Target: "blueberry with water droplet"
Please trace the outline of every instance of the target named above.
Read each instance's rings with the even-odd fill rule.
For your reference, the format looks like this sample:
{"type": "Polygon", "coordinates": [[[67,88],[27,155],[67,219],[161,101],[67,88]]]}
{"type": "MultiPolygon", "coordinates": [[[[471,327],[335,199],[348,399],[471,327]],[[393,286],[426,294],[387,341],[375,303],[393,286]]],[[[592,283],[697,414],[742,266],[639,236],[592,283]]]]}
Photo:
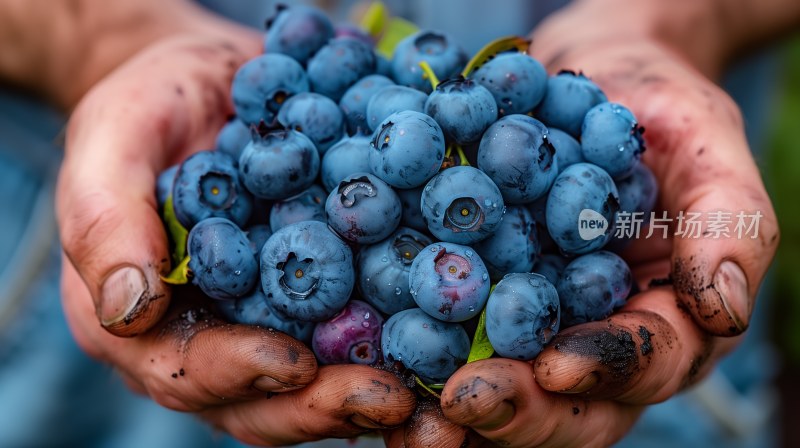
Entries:
{"type": "Polygon", "coordinates": [[[347,240],[361,244],[372,244],[383,240],[396,230],[399,224],[402,210],[399,199],[391,187],[374,175],[366,173],[354,173],[341,181],[337,189],[330,192],[326,202],[325,209],[330,227],[347,240]]]}
{"type": "Polygon", "coordinates": [[[428,314],[442,321],[455,322],[465,321],[477,315],[484,307],[490,288],[487,269],[480,257],[474,255],[470,257],[466,256],[469,247],[451,243],[440,242],[430,245],[433,250],[423,251],[413,260],[409,274],[410,288],[419,292],[413,297],[417,305],[428,314]]]}
{"type": "Polygon", "coordinates": [[[340,313],[328,320],[318,323],[314,329],[311,347],[317,358],[323,364],[373,364],[381,359],[380,351],[381,347],[381,329],[384,321],[380,314],[367,303],[357,300],[351,300],[340,313]],[[344,321],[352,321],[353,325],[340,325],[344,321]]]}

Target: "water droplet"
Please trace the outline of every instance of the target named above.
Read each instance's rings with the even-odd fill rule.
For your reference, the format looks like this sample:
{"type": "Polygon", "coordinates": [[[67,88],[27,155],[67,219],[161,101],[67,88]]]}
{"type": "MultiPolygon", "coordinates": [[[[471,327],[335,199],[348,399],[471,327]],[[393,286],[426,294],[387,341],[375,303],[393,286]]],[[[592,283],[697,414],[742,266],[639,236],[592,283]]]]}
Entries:
{"type": "Polygon", "coordinates": [[[465,254],[468,258],[471,258],[473,256],[473,252],[471,250],[467,250],[466,249],[465,254]]]}
{"type": "Polygon", "coordinates": [[[422,328],[428,328],[428,324],[426,323],[425,322],[422,326],[424,327],[422,328]]]}
{"type": "Polygon", "coordinates": [[[368,276],[366,279],[366,282],[370,282],[370,278],[368,276]]]}
{"type": "Polygon", "coordinates": [[[381,260],[384,262],[388,262],[389,261],[388,257],[384,256],[381,260]]]}
{"type": "Polygon", "coordinates": [[[488,275],[487,273],[483,273],[482,276],[482,280],[486,281],[488,279],[488,275]]]}
{"type": "Polygon", "coordinates": [[[426,185],[425,189],[423,190],[428,191],[429,191],[433,188],[432,187],[431,185],[426,185]]]}
{"type": "Polygon", "coordinates": [[[623,152],[625,148],[624,147],[623,145],[618,145],[618,147],[617,148],[619,152],[623,152]]]}
{"type": "Polygon", "coordinates": [[[487,198],[488,199],[485,199],[484,203],[487,207],[492,205],[492,201],[491,200],[487,198]]]}
{"type": "Polygon", "coordinates": [[[364,316],[364,319],[369,319],[370,317],[370,313],[368,312],[366,312],[364,316]]]}
{"type": "Polygon", "coordinates": [[[365,321],[361,323],[362,327],[367,328],[371,327],[370,326],[370,323],[365,321]]]}
{"type": "Polygon", "coordinates": [[[469,306],[468,309],[469,312],[474,312],[475,310],[474,306],[469,306]]]}
{"type": "Polygon", "coordinates": [[[235,270],[234,273],[234,275],[239,276],[241,275],[241,271],[239,270],[235,270]]]}
{"type": "Polygon", "coordinates": [[[395,288],[395,294],[398,295],[402,294],[402,289],[400,287],[396,287],[398,288],[395,288]]]}
{"type": "Polygon", "coordinates": [[[436,247],[431,247],[430,250],[432,252],[437,252],[438,250],[438,248],[436,247]]]}

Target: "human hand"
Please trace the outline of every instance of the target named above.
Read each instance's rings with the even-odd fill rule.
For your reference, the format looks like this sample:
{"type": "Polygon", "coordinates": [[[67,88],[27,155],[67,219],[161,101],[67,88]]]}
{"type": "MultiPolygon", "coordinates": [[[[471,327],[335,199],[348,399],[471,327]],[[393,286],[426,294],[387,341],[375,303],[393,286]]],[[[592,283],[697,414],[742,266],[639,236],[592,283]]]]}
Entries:
{"type": "Polygon", "coordinates": [[[171,409],[192,412],[248,444],[290,444],[330,437],[351,437],[371,430],[400,424],[414,410],[415,398],[393,375],[363,366],[335,366],[318,368],[313,354],[303,344],[283,334],[256,327],[228,324],[216,318],[208,298],[191,297],[186,288],[171,289],[158,278],[170,270],[167,240],[156,207],[155,182],[159,172],[197,150],[212,147],[215,135],[233,111],[229,92],[232,77],[240,64],[261,51],[259,36],[231,26],[224,32],[167,37],[138,54],[96,85],[73,112],[67,132],[66,153],[58,184],[58,216],[65,255],[62,285],[63,305],[74,337],[87,353],[114,366],[132,389],[171,409]]]}
{"type": "MultiPolygon", "coordinates": [[[[746,142],[741,115],[732,100],[701,73],[716,74],[720,68],[709,58],[699,70],[688,64],[699,56],[680,53],[656,38],[657,34],[638,27],[635,13],[612,18],[613,14],[596,8],[608,7],[609,2],[580,2],[576,7],[546,22],[533,37],[532,54],[554,71],[564,68],[584,72],[602,87],[611,100],[628,106],[647,130],[644,135],[648,149],[643,160],[654,172],[660,184],[660,208],[674,219],[680,211],[706,213],[720,210],[731,212],[734,224],[737,212],[761,213],[757,238],[718,238],[660,237],[636,240],[624,254],[642,291],[607,320],[565,328],[533,363],[494,358],[473,363],[459,369],[448,381],[441,395],[442,419],[428,425],[441,427],[439,433],[452,433],[452,423],[471,428],[439,446],[459,446],[471,431],[501,446],[608,446],[626,434],[646,405],[662,401],[702,378],[722,355],[731,350],[748,325],[757,291],[778,245],[778,230],[775,215],[746,142]],[[668,287],[649,286],[652,279],[672,279],[668,287]]],[[[399,429],[386,439],[400,447],[399,429]]],[[[411,447],[407,433],[403,443],[411,447]]]]}

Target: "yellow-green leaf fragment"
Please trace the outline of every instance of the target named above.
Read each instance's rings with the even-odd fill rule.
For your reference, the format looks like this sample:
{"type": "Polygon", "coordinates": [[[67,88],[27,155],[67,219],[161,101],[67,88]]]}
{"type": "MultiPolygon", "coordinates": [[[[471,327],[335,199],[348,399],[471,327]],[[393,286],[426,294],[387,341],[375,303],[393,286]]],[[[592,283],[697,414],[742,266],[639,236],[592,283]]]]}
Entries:
{"type": "Polygon", "coordinates": [[[188,265],[190,260],[190,256],[186,256],[167,276],[161,276],[162,281],[169,284],[174,285],[180,285],[187,284],[189,280],[190,271],[188,265]]]}
{"type": "Polygon", "coordinates": [[[462,76],[467,77],[475,70],[500,53],[512,50],[523,52],[527,51],[530,44],[530,40],[517,36],[510,36],[499,38],[491,42],[478,51],[467,64],[462,72],[462,76]]]}
{"type": "Polygon", "coordinates": [[[381,2],[376,1],[370,4],[360,22],[360,27],[374,38],[378,38],[383,32],[389,19],[389,12],[387,7],[381,2]]]}
{"type": "Polygon", "coordinates": [[[480,315],[476,332],[474,336],[467,362],[468,363],[490,358],[494,352],[493,348],[486,332],[486,309],[484,308],[480,315]]]}
{"type": "Polygon", "coordinates": [[[182,224],[178,220],[174,210],[174,204],[172,195],[169,195],[165,202],[163,210],[163,220],[166,226],[169,238],[172,244],[172,259],[173,263],[177,263],[183,260],[186,256],[186,248],[188,232],[182,224]]]}

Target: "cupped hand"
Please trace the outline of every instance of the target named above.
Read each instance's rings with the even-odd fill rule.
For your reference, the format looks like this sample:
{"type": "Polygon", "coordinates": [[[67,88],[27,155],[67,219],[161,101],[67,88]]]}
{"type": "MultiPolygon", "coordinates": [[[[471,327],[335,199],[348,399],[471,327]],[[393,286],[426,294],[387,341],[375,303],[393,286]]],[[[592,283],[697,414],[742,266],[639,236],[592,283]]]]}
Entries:
{"type": "MultiPolygon", "coordinates": [[[[528,363],[503,359],[491,359],[468,364],[449,378],[441,397],[443,433],[456,423],[501,446],[608,446],[626,434],[646,405],[662,401],[702,378],[714,365],[717,359],[732,349],[749,324],[756,293],[775,252],[779,237],[775,215],[746,141],[741,115],[731,98],[687,62],[692,59],[646,35],[617,35],[581,29],[572,18],[559,18],[546,23],[533,39],[532,53],[554,72],[564,68],[584,72],[603,88],[610,100],[629,106],[644,127],[647,150],[643,160],[655,173],[660,187],[659,206],[673,222],[665,236],[659,228],[647,239],[647,228],[624,254],[642,291],[630,299],[627,305],[605,320],[563,329],[535,361],[528,363]],[[698,236],[675,236],[678,213],[701,212],[704,231],[698,236]],[[728,236],[705,232],[712,212],[729,213],[728,236]],[[757,227],[739,237],[735,229],[739,211],[749,216],[759,215],[757,227]],[[561,38],[575,33],[588,35],[588,40],[561,38]]],[[[461,439],[440,446],[459,446],[461,439]]]]}
{"type": "Polygon", "coordinates": [[[257,327],[228,324],[216,318],[211,303],[182,288],[172,289],[159,279],[170,270],[167,239],[157,211],[154,185],[159,172],[195,151],[212,147],[215,135],[233,111],[229,93],[231,80],[238,66],[261,50],[260,38],[248,31],[232,27],[225,33],[168,37],[141,52],[96,85],[74,110],[67,130],[66,155],[58,183],[58,218],[65,256],[62,286],[63,304],[72,332],[84,351],[114,366],[133,389],[170,408],[195,413],[247,443],[263,445],[296,443],[328,437],[351,437],[370,430],[399,425],[414,409],[415,397],[392,374],[361,366],[318,368],[313,353],[301,343],[281,333],[257,327]]]}

